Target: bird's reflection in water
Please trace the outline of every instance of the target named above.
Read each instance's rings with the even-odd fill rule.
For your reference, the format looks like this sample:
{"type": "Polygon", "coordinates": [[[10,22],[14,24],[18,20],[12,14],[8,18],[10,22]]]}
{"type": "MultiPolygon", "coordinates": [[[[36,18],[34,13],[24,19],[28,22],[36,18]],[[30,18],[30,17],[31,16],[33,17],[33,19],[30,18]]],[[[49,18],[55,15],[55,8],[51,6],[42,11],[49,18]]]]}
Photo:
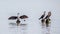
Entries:
{"type": "Polygon", "coordinates": [[[50,26],[46,27],[46,34],[50,34],[50,32],[51,24],[48,25],[50,26]]]}
{"type": "Polygon", "coordinates": [[[27,24],[20,24],[22,34],[28,34],[26,32],[27,28],[27,24]]]}
{"type": "Polygon", "coordinates": [[[48,27],[47,28],[46,24],[43,23],[42,26],[42,34],[50,34],[50,26],[51,28],[50,24],[51,25],[50,23],[48,27]]]}
{"type": "Polygon", "coordinates": [[[42,24],[42,28],[45,28],[45,25],[47,24],[43,23],[42,24]]]}
{"type": "Polygon", "coordinates": [[[26,34],[27,26],[27,24],[20,24],[18,27],[15,23],[14,25],[10,24],[9,28],[9,32],[12,34],[26,34]]]}
{"type": "Polygon", "coordinates": [[[45,24],[43,22],[42,24],[42,34],[45,34],[46,30],[45,24]]]}

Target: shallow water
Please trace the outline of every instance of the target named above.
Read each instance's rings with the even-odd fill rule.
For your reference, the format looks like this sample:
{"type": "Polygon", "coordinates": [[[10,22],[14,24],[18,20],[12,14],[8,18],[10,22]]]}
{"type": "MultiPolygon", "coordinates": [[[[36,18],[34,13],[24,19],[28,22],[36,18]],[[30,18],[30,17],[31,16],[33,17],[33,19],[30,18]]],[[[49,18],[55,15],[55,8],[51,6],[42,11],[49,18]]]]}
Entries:
{"type": "Polygon", "coordinates": [[[9,28],[9,32],[12,34],[26,34],[27,26],[27,24],[20,24],[18,27],[16,23],[10,23],[9,28]],[[14,24],[14,25],[13,26],[13,24],[14,24]]]}
{"type": "Polygon", "coordinates": [[[60,15],[59,17],[60,11],[60,5],[59,7],[60,3],[59,1],[60,1],[60,0],[33,0],[34,1],[30,0],[0,0],[0,34],[47,34],[45,33],[50,34],[60,34],[60,22],[59,24],[60,20],[60,15]],[[51,19],[51,24],[49,28],[45,28],[47,27],[41,25],[41,21],[37,19],[44,13],[42,12],[46,11],[46,16],[49,10],[50,11],[52,12],[51,19]],[[9,20],[7,19],[11,16],[17,16],[18,11],[20,13],[20,17],[22,15],[26,15],[30,18],[26,19],[26,21],[22,20],[24,19],[19,19],[21,20],[21,24],[28,24],[26,25],[16,26],[15,22],[16,24],[16,20],[9,20]]]}

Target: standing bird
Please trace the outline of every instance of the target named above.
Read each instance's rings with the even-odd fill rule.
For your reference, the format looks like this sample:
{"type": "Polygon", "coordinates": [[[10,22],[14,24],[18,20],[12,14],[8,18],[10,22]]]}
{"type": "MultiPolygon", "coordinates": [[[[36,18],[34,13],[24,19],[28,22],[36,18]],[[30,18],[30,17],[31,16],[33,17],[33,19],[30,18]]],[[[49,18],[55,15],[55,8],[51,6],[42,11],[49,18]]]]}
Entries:
{"type": "Polygon", "coordinates": [[[46,11],[44,11],[44,13],[39,19],[39,20],[44,18],[46,11]]]}
{"type": "Polygon", "coordinates": [[[16,22],[18,27],[21,21],[19,19],[19,13],[17,13],[17,21],[16,22]]]}
{"type": "Polygon", "coordinates": [[[17,13],[17,16],[12,16],[7,19],[10,20],[16,20],[17,19],[16,23],[18,24],[16,25],[19,25],[21,21],[19,19],[19,13],[17,13]]]}
{"type": "Polygon", "coordinates": [[[38,19],[40,20],[41,18],[42,28],[43,28],[45,20],[44,18],[46,11],[44,11],[44,14],[38,19]]]}
{"type": "Polygon", "coordinates": [[[46,22],[46,27],[48,27],[51,20],[49,17],[51,16],[51,12],[48,12],[48,14],[45,18],[46,20],[45,24],[46,22]]]}

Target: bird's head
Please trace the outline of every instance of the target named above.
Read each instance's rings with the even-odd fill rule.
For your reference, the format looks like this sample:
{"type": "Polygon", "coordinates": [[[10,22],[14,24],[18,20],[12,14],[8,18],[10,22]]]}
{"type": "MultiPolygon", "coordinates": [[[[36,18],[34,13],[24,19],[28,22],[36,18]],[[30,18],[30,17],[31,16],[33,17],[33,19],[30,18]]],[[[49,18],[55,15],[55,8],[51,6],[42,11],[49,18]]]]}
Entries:
{"type": "Polygon", "coordinates": [[[47,11],[44,11],[44,15],[46,12],[47,11]]]}
{"type": "Polygon", "coordinates": [[[51,16],[51,11],[49,11],[48,14],[48,16],[51,16]]]}
{"type": "Polygon", "coordinates": [[[17,13],[18,16],[20,13],[17,13]]]}

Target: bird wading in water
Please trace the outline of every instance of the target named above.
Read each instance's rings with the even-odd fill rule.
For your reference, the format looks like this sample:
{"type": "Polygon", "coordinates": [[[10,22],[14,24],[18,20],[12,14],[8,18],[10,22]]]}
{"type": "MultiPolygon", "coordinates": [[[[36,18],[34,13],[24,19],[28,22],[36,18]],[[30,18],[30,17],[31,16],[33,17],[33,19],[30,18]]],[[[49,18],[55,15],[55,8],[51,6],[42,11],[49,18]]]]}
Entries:
{"type": "Polygon", "coordinates": [[[46,27],[48,27],[51,20],[50,18],[51,14],[51,12],[48,12],[48,15],[44,18],[46,19],[45,24],[46,22],[46,27]]]}

